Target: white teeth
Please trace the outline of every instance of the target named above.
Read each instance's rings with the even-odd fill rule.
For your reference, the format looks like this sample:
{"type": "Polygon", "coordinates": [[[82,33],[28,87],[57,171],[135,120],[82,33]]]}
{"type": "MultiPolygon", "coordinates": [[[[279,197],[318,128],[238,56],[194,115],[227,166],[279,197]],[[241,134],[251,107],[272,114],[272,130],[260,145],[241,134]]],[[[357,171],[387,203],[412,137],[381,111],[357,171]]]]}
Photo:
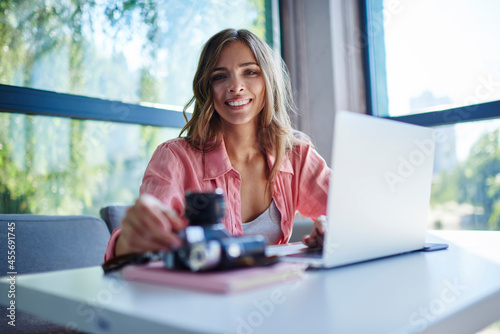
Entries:
{"type": "Polygon", "coordinates": [[[249,100],[241,100],[237,101],[233,101],[227,102],[230,106],[241,106],[249,103],[251,101],[249,100]]]}

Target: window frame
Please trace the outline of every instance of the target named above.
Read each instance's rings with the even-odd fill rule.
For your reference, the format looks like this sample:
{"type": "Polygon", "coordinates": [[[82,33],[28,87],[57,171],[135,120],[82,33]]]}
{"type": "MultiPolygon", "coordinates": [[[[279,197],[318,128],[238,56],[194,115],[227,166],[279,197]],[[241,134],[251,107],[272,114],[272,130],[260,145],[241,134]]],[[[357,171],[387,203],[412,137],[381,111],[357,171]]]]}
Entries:
{"type": "Polygon", "coordinates": [[[96,120],[157,126],[182,128],[185,124],[185,120],[182,112],[139,105],[82,96],[52,92],[29,88],[4,85],[0,85],[0,112],[19,113],[34,115],[65,117],[86,120],[96,120]]]}
{"type": "MultiPolygon", "coordinates": [[[[381,6],[384,0],[359,0],[362,41],[362,52],[365,87],[365,94],[367,110],[368,114],[375,116],[413,124],[431,127],[445,125],[452,125],[460,123],[500,118],[500,100],[447,109],[439,109],[429,112],[400,116],[382,116],[377,112],[378,106],[378,100],[381,96],[373,92],[378,90],[387,96],[387,84],[376,86],[374,72],[383,69],[385,72],[385,65],[379,60],[375,59],[371,36],[372,34],[369,28],[373,22],[369,12],[371,11],[374,6],[381,6]]],[[[379,13],[380,17],[376,18],[378,22],[383,22],[382,12],[379,13]]],[[[375,37],[384,39],[384,34],[382,32],[375,37]]]]}

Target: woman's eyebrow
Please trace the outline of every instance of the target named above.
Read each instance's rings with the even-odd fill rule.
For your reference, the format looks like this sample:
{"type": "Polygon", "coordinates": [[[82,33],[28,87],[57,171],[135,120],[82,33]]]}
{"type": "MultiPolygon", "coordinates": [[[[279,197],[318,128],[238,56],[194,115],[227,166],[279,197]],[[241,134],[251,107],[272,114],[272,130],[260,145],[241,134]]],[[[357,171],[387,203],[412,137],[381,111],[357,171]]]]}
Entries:
{"type": "MultiPolygon", "coordinates": [[[[239,67],[245,67],[254,65],[259,66],[256,62],[247,62],[239,65],[239,67]]],[[[216,67],[218,68],[214,68],[212,72],[221,71],[225,71],[228,69],[224,67],[216,67]]]]}
{"type": "Polygon", "coordinates": [[[244,67],[253,65],[260,66],[255,62],[245,62],[247,63],[243,63],[238,66],[240,67],[244,67]]]}

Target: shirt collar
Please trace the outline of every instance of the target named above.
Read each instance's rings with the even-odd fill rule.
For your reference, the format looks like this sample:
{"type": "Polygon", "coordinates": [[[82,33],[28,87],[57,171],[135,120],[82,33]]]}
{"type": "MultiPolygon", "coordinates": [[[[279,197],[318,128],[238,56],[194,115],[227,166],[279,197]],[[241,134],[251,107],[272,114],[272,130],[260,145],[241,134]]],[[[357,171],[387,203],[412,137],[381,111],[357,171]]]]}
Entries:
{"type": "MultiPolygon", "coordinates": [[[[233,168],[230,161],[226,151],[224,141],[222,140],[220,145],[216,146],[212,151],[204,152],[203,158],[204,168],[204,180],[217,178],[231,170],[233,168]]],[[[209,147],[212,143],[208,143],[209,147]]]]}
{"type": "MultiPolygon", "coordinates": [[[[212,150],[204,153],[204,180],[213,179],[217,178],[228,172],[233,169],[225,147],[224,140],[222,140],[220,144],[212,150]]],[[[289,159],[288,155],[286,155],[280,168],[280,172],[284,172],[293,174],[294,173],[292,165],[289,159]]],[[[268,154],[267,157],[268,166],[271,168],[273,166],[276,159],[273,155],[268,154]]]]}
{"type": "MultiPolygon", "coordinates": [[[[294,174],[294,171],[291,162],[290,162],[288,154],[286,154],[284,159],[279,170],[281,171],[279,172],[284,172],[292,174],[294,174]]],[[[268,154],[267,156],[268,164],[269,168],[272,168],[276,159],[273,155],[268,154]]]]}

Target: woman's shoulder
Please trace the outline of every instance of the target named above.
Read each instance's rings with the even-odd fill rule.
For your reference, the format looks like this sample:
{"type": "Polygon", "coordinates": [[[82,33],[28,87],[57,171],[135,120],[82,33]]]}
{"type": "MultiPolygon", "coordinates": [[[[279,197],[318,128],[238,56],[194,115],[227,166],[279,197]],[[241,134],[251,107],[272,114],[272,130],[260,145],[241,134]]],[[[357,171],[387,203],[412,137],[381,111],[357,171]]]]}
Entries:
{"type": "Polygon", "coordinates": [[[293,162],[298,163],[301,165],[309,163],[313,163],[315,164],[319,161],[325,160],[321,156],[317,151],[310,137],[306,134],[300,131],[294,131],[293,136],[294,134],[295,141],[291,150],[289,150],[288,155],[289,159],[293,162]]]}
{"type": "Polygon", "coordinates": [[[193,149],[192,145],[183,137],[178,137],[166,141],[161,144],[158,146],[158,150],[169,150],[175,152],[179,152],[192,151],[193,149]]]}
{"type": "Polygon", "coordinates": [[[153,153],[153,158],[170,160],[174,159],[179,160],[196,160],[200,154],[200,151],[196,149],[183,137],[179,137],[177,138],[171,139],[164,142],[157,147],[154,154],[153,153]]]}
{"type": "Polygon", "coordinates": [[[293,150],[297,151],[298,150],[300,151],[305,150],[310,148],[314,148],[312,141],[308,135],[300,131],[294,129],[293,134],[294,141],[293,146],[293,150]]]}
{"type": "Polygon", "coordinates": [[[167,164],[171,170],[177,169],[178,170],[190,170],[193,168],[197,168],[202,165],[203,156],[200,151],[195,149],[185,138],[180,137],[165,141],[157,147],[150,161],[150,165],[154,166],[158,166],[158,168],[164,168],[167,164]]]}

